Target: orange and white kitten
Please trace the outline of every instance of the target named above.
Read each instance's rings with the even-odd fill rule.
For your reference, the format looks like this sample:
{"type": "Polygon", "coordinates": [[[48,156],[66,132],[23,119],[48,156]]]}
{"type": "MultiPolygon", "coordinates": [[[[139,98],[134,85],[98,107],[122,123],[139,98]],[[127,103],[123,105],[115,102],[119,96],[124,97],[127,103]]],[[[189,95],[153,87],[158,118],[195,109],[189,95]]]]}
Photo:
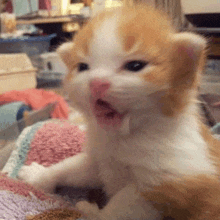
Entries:
{"type": "Polygon", "coordinates": [[[151,202],[145,200],[142,193],[151,190],[165,181],[173,181],[178,178],[203,174],[217,174],[217,168],[211,158],[209,144],[202,133],[201,124],[198,117],[199,109],[196,99],[197,93],[197,84],[204,66],[206,42],[203,37],[190,33],[177,33],[172,27],[171,23],[165,14],[151,7],[142,5],[131,8],[126,7],[105,11],[96,16],[83,27],[72,42],[65,43],[59,48],[58,52],[69,69],[69,92],[71,98],[87,119],[88,124],[87,137],[87,145],[82,153],[50,167],[46,168],[35,163],[30,166],[24,166],[19,173],[19,177],[32,184],[49,192],[53,191],[56,185],[67,185],[79,187],[103,187],[110,200],[103,209],[98,209],[97,205],[86,202],[80,202],[76,205],[91,219],[113,220],[138,219],[150,220],[161,219],[162,214],[154,208],[151,202]]]}

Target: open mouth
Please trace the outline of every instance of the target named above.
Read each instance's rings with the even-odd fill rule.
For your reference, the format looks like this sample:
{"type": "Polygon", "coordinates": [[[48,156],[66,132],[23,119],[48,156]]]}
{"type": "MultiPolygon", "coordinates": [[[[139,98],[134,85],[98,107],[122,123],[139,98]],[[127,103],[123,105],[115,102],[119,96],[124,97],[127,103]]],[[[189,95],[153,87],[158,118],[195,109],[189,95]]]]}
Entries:
{"type": "Polygon", "coordinates": [[[92,101],[92,106],[94,115],[95,115],[100,126],[104,127],[109,126],[117,128],[120,127],[122,120],[123,116],[124,115],[120,113],[115,109],[114,109],[110,103],[101,99],[97,99],[97,100],[92,101]]]}

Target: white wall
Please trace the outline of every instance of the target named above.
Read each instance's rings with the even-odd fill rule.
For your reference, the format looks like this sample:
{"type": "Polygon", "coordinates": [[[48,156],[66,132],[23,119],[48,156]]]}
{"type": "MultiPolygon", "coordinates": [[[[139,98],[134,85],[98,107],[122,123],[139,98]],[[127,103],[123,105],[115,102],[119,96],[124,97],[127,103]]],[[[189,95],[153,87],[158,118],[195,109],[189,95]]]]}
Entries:
{"type": "Polygon", "coordinates": [[[181,0],[183,10],[185,14],[205,13],[220,13],[220,0],[181,0]]]}

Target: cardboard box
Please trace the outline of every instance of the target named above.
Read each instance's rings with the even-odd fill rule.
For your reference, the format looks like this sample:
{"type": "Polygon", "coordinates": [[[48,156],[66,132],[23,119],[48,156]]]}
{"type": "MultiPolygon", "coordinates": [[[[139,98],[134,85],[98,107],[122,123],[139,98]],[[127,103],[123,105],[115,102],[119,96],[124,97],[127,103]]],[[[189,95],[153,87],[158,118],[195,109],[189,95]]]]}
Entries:
{"type": "Polygon", "coordinates": [[[0,94],[12,90],[19,90],[26,89],[35,88],[37,83],[36,78],[36,73],[37,69],[33,67],[31,62],[27,55],[23,53],[19,53],[17,54],[0,54],[0,94]]]}

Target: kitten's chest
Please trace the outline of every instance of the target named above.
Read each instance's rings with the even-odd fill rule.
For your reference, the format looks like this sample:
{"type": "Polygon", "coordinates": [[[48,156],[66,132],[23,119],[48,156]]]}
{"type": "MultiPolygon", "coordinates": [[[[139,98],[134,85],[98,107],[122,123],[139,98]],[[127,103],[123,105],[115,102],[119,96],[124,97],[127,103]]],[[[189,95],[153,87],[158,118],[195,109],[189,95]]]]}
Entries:
{"type": "Polygon", "coordinates": [[[109,158],[99,162],[99,170],[100,178],[102,181],[104,185],[104,189],[108,196],[112,196],[113,195],[127,185],[131,180],[131,175],[129,166],[126,165],[120,162],[115,160],[115,158],[111,157],[109,157],[109,158]]]}

